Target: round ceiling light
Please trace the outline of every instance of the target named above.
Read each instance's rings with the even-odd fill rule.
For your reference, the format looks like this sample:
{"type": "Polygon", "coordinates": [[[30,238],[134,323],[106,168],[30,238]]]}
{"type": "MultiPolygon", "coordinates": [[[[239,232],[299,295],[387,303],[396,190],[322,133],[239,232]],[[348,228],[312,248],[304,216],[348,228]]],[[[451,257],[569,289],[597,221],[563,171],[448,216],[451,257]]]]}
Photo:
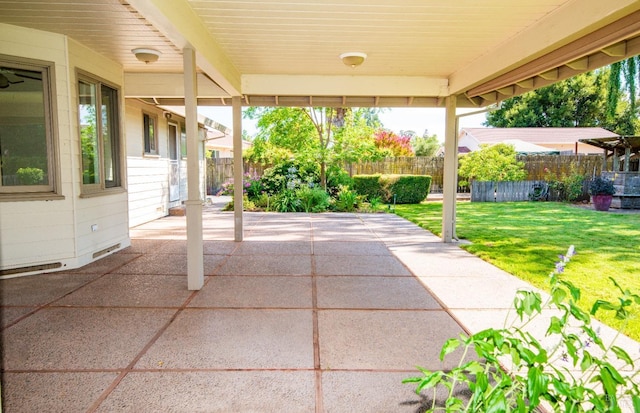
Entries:
{"type": "Polygon", "coordinates": [[[132,50],[131,50],[138,60],[147,63],[151,63],[156,62],[162,53],[158,50],[147,48],[137,48],[132,50]]]}
{"type": "Polygon", "coordinates": [[[358,52],[348,52],[340,55],[340,59],[342,60],[344,64],[353,68],[362,64],[367,57],[366,53],[358,52]]]}

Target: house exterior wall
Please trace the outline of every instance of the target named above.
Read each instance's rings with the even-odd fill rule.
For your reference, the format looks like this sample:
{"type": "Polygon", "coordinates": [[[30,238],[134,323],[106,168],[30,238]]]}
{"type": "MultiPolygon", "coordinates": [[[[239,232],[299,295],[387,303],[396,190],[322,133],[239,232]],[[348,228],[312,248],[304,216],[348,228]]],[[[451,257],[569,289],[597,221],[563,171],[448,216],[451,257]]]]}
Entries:
{"type": "MultiPolygon", "coordinates": [[[[82,174],[79,132],[77,84],[76,69],[83,70],[119,86],[123,85],[123,71],[120,66],[62,35],[8,25],[0,24],[0,54],[16,57],[42,60],[54,63],[52,82],[55,86],[55,96],[50,97],[52,102],[55,136],[52,150],[57,153],[57,161],[53,167],[57,177],[58,197],[46,200],[22,200],[0,199],[0,270],[15,271],[19,275],[42,272],[37,266],[60,265],[47,271],[76,268],[101,257],[100,252],[104,250],[112,252],[130,245],[128,229],[125,163],[123,158],[122,180],[123,190],[118,193],[87,198],[81,198],[81,184],[82,174]]],[[[121,144],[125,143],[125,136],[121,133],[121,144]]],[[[123,105],[121,101],[121,118],[123,105]]]]}
{"type": "MultiPolygon", "coordinates": [[[[131,227],[166,216],[170,207],[180,205],[180,201],[174,202],[169,202],[169,177],[170,169],[168,143],[168,123],[163,115],[163,111],[135,100],[127,99],[126,104],[125,124],[127,137],[127,166],[129,201],[129,223],[131,227]],[[158,148],[156,155],[144,154],[144,140],[143,117],[144,113],[154,116],[157,121],[156,128],[158,148]]],[[[173,117],[172,122],[176,123],[179,131],[181,119],[173,117]]]]}
{"type": "MultiPolygon", "coordinates": [[[[539,143],[538,145],[553,149],[559,150],[561,154],[572,154],[576,153],[576,145],[571,143],[567,144],[551,143],[539,143]]],[[[594,146],[583,143],[578,142],[577,149],[577,154],[601,154],[602,150],[594,146]]]]}

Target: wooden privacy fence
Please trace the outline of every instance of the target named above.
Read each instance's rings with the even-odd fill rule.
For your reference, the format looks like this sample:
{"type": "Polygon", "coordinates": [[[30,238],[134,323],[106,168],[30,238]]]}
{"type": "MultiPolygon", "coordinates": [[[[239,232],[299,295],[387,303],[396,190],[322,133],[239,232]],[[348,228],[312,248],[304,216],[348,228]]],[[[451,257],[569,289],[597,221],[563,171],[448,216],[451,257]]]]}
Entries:
{"type": "Polygon", "coordinates": [[[471,202],[505,202],[526,201],[530,200],[530,194],[534,193],[534,188],[546,188],[547,185],[545,181],[511,181],[507,182],[477,181],[471,181],[471,202]]]}
{"type": "MultiPolygon", "coordinates": [[[[561,178],[575,172],[588,176],[599,175],[602,168],[602,155],[532,155],[530,156],[518,156],[518,160],[524,162],[524,167],[527,173],[526,179],[530,181],[561,178]]],[[[442,192],[444,163],[444,157],[396,157],[373,162],[347,163],[341,166],[351,175],[376,174],[405,174],[428,175],[432,176],[431,193],[442,192]]],[[[218,192],[224,183],[233,177],[233,158],[216,158],[207,160],[207,194],[212,195],[218,192]]],[[[268,166],[251,163],[244,161],[244,172],[260,176],[268,166]]],[[[468,192],[470,188],[458,186],[458,192],[468,192]]]]}

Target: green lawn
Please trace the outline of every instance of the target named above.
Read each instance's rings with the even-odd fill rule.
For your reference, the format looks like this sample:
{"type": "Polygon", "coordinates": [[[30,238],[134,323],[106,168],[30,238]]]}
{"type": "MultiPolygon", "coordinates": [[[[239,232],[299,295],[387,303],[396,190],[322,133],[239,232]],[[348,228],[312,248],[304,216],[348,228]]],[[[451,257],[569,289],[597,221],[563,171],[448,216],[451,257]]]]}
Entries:
{"type": "MultiPolygon", "coordinates": [[[[462,245],[465,249],[504,270],[542,289],[548,290],[547,278],[560,254],[565,253],[569,245],[575,245],[577,254],[567,266],[564,276],[582,290],[582,297],[579,305],[588,312],[596,299],[603,299],[617,302],[618,294],[608,277],[614,277],[620,285],[640,294],[640,214],[615,214],[580,208],[569,204],[545,202],[489,203],[458,202],[457,207],[457,234],[459,238],[471,241],[472,245],[462,245]]],[[[429,202],[415,205],[397,205],[395,210],[397,214],[440,236],[441,231],[442,202],[429,202]]],[[[624,329],[624,333],[640,342],[640,305],[633,308],[635,315],[624,329]]],[[[600,311],[597,318],[615,328],[623,327],[609,312],[600,311]]]]}

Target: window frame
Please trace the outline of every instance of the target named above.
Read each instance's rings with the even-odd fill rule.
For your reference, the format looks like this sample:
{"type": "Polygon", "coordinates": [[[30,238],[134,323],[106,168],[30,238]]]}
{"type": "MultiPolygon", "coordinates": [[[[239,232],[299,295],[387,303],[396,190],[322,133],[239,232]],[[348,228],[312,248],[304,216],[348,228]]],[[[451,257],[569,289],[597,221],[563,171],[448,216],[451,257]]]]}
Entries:
{"type": "Polygon", "coordinates": [[[76,104],[78,124],[78,139],[80,162],[80,184],[81,190],[80,197],[85,198],[124,192],[126,191],[124,178],[125,174],[124,152],[125,148],[123,139],[124,135],[122,121],[122,92],[119,86],[94,74],[76,69],[76,104]],[[114,139],[117,153],[113,156],[115,175],[114,184],[108,186],[105,171],[105,153],[102,132],[103,124],[96,125],[98,141],[98,149],[97,154],[101,177],[99,182],[86,184],[83,181],[83,168],[82,159],[83,155],[81,135],[82,135],[80,105],[80,81],[95,85],[96,94],[97,119],[102,119],[102,88],[106,87],[115,92],[115,98],[111,105],[115,105],[112,109],[112,118],[107,126],[116,135],[114,139]]]}
{"type": "Polygon", "coordinates": [[[150,113],[143,111],[143,155],[146,157],[160,157],[159,149],[158,128],[158,117],[150,113]],[[153,121],[153,137],[150,136],[150,131],[149,127],[151,124],[153,121]],[[147,149],[147,142],[149,145],[149,149],[147,149]]]}
{"type": "Polygon", "coordinates": [[[61,188],[60,181],[60,164],[58,148],[58,131],[56,98],[57,96],[55,66],[54,62],[9,55],[0,54],[0,66],[36,72],[41,72],[42,78],[43,104],[48,183],[41,185],[25,185],[3,186],[0,179],[0,202],[7,201],[54,200],[64,199],[60,192],[61,188]]]}

